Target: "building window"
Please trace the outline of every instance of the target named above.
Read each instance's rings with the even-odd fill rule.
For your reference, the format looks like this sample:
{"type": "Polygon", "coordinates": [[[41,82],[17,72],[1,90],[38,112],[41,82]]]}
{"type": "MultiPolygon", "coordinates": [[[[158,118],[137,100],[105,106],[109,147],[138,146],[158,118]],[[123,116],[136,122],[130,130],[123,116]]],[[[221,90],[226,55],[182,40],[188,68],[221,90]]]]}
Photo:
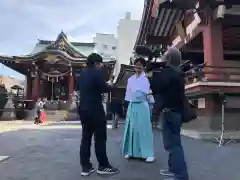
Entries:
{"type": "Polygon", "coordinates": [[[104,50],[105,49],[108,49],[108,45],[103,45],[104,50]]]}
{"type": "Polygon", "coordinates": [[[199,98],[198,101],[198,109],[202,109],[206,108],[206,102],[205,98],[199,98]]]}
{"type": "Polygon", "coordinates": [[[112,50],[116,50],[116,46],[114,46],[113,45],[112,50]]]}
{"type": "Polygon", "coordinates": [[[197,108],[198,108],[198,99],[194,99],[190,101],[192,102],[191,103],[197,108]]]}

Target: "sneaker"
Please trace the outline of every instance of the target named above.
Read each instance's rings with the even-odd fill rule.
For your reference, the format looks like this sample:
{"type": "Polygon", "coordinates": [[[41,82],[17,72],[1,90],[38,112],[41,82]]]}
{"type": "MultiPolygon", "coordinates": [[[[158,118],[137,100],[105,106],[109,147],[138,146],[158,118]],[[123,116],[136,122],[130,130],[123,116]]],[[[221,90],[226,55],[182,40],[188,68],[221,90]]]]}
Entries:
{"type": "Polygon", "coordinates": [[[98,174],[103,175],[109,175],[118,173],[120,171],[116,168],[114,168],[110,166],[111,167],[99,167],[97,171],[98,174]]]}
{"type": "Polygon", "coordinates": [[[164,176],[174,177],[174,174],[173,173],[168,171],[169,170],[160,170],[160,174],[164,176]]]}
{"type": "Polygon", "coordinates": [[[145,161],[146,162],[150,163],[155,161],[155,157],[147,157],[145,161]]]}
{"type": "Polygon", "coordinates": [[[123,157],[126,159],[130,159],[131,157],[131,156],[127,154],[123,157]]]}
{"type": "Polygon", "coordinates": [[[86,169],[84,167],[81,173],[81,176],[88,176],[95,171],[94,168],[86,169]]]}

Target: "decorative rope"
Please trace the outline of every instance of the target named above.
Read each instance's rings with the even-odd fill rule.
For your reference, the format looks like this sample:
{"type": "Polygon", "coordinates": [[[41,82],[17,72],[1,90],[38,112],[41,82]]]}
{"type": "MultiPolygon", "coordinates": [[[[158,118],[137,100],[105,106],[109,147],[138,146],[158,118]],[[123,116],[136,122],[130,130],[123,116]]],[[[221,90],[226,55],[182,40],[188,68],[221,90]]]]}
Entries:
{"type": "Polygon", "coordinates": [[[57,78],[65,75],[69,73],[71,72],[69,71],[63,73],[57,74],[59,75],[55,75],[48,73],[46,73],[40,70],[37,70],[45,76],[52,77],[57,77],[57,78]]]}

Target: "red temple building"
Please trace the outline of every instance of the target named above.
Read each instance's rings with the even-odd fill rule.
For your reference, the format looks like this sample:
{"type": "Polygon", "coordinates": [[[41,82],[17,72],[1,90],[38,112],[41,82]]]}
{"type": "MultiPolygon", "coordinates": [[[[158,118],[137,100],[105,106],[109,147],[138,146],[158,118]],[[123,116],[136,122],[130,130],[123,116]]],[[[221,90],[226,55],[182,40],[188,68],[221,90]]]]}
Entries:
{"type": "MultiPolygon", "coordinates": [[[[176,47],[181,50],[184,62],[188,60],[193,64],[198,66],[197,70],[203,72],[201,77],[194,75],[194,68],[186,78],[186,93],[189,98],[198,108],[199,119],[185,125],[183,132],[190,136],[200,136],[208,138],[214,134],[214,132],[221,130],[221,97],[218,95],[224,93],[226,96],[225,119],[225,127],[227,131],[236,132],[240,130],[240,38],[240,1],[230,0],[225,2],[216,0],[210,1],[191,1],[197,4],[190,10],[183,10],[178,6],[174,6],[170,3],[166,1],[156,0],[145,0],[145,4],[143,12],[141,24],[135,46],[143,45],[147,46],[152,50],[159,49],[170,46],[176,47]]],[[[133,74],[133,68],[127,65],[123,65],[117,82],[120,87],[126,86],[126,79],[133,74]]],[[[186,0],[182,0],[182,5],[186,5],[190,1],[186,0]]]]}
{"type": "MultiPolygon", "coordinates": [[[[61,32],[55,41],[51,41],[39,40],[35,48],[33,53],[23,56],[0,56],[0,62],[10,68],[26,76],[27,81],[26,94],[25,100],[31,100],[35,101],[39,98],[46,98],[49,102],[60,102],[60,109],[66,109],[72,103],[72,99],[73,93],[76,88],[76,77],[80,75],[82,70],[86,67],[86,60],[87,56],[85,50],[89,55],[94,49],[94,43],[85,43],[69,42],[67,37],[65,33],[61,32]]],[[[106,74],[106,82],[112,73],[115,63],[115,59],[111,59],[108,61],[104,62],[104,70],[106,74]]],[[[58,104],[58,108],[55,109],[59,109],[59,103],[58,104]]]]}

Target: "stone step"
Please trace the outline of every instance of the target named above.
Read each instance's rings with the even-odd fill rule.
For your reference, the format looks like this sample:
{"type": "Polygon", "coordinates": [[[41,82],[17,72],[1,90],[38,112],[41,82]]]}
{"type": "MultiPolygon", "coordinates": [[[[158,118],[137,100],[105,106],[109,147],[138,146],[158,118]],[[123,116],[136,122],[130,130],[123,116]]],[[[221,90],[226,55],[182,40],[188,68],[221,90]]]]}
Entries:
{"type": "Polygon", "coordinates": [[[52,122],[57,121],[61,121],[66,119],[67,111],[62,111],[58,110],[60,111],[46,111],[46,117],[48,121],[54,121],[52,122]]]}

